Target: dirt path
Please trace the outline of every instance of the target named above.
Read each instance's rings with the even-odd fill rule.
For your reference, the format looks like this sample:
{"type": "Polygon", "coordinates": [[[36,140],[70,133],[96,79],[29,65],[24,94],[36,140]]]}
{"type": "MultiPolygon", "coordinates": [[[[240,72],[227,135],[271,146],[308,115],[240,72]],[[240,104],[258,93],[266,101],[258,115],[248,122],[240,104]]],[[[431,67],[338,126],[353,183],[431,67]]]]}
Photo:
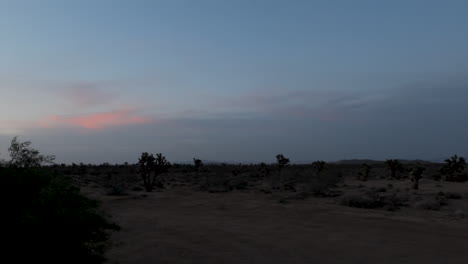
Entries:
{"type": "Polygon", "coordinates": [[[104,206],[123,229],[112,237],[119,245],[110,251],[108,255],[111,263],[293,263],[459,263],[468,264],[468,220],[465,225],[462,220],[443,223],[429,219],[417,219],[409,217],[399,217],[398,213],[361,209],[354,209],[333,205],[314,198],[303,201],[295,201],[285,204],[279,203],[267,195],[242,193],[213,194],[177,191],[167,191],[163,193],[155,193],[145,198],[116,197],[105,199],[104,206]]]}

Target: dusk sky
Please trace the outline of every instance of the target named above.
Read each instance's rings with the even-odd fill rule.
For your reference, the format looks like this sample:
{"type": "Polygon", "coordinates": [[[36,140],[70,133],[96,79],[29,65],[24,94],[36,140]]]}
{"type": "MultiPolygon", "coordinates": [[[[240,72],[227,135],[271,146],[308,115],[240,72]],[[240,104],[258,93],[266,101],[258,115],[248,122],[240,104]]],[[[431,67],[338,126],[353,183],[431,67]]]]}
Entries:
{"type": "Polygon", "coordinates": [[[439,160],[454,154],[468,157],[468,1],[442,0],[292,1],[258,0],[127,1],[107,0],[0,0],[0,159],[8,159],[7,149],[13,136],[18,135],[21,141],[30,140],[43,154],[56,154],[58,163],[136,162],[141,152],[163,153],[172,162],[190,161],[193,157],[220,162],[273,162],[276,154],[282,153],[295,162],[311,162],[318,159],[329,161],[358,158],[382,159],[391,158],[439,160]]]}

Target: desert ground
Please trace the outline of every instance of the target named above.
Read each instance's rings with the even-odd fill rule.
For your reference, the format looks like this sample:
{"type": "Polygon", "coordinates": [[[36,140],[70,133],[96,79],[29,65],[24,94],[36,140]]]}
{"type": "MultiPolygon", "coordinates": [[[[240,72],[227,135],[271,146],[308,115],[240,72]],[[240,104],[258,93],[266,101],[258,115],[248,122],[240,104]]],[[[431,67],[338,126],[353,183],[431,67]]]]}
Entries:
{"type": "Polygon", "coordinates": [[[402,179],[387,179],[388,173],[383,166],[375,165],[371,177],[366,181],[358,180],[359,165],[335,165],[326,169],[319,181],[309,179],[317,179],[317,175],[310,166],[290,166],[279,177],[273,164],[270,172],[262,174],[263,169],[257,166],[240,166],[216,166],[208,167],[196,174],[187,166],[174,169],[160,177],[159,188],[147,193],[142,189],[135,169],[108,169],[108,173],[102,172],[96,173],[89,167],[74,177],[79,180],[83,193],[101,201],[103,208],[122,229],[112,235],[113,247],[107,253],[108,263],[426,263],[467,263],[468,255],[468,182],[456,182],[431,180],[439,165],[430,165],[417,191],[413,189],[411,181],[402,174],[402,179]],[[335,177],[339,179],[321,186],[324,180],[335,177]]]}

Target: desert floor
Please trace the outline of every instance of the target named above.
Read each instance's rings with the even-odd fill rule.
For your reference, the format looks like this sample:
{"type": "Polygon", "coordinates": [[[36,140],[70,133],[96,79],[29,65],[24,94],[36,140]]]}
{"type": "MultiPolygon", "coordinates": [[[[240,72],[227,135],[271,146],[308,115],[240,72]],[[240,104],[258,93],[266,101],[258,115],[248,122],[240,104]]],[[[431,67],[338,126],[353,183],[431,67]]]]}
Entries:
{"type": "MultiPolygon", "coordinates": [[[[123,229],[113,234],[114,247],[108,252],[109,263],[298,263],[468,263],[468,218],[452,215],[455,209],[468,210],[468,199],[459,200],[447,210],[436,211],[415,209],[410,207],[395,211],[353,208],[339,205],[334,198],[324,198],[312,197],[301,200],[285,200],[282,193],[267,194],[254,191],[236,191],[224,193],[197,192],[189,188],[175,188],[150,193],[132,192],[123,196],[107,196],[94,193],[103,203],[103,207],[123,229]]],[[[439,188],[468,193],[468,183],[440,183],[425,179],[419,192],[431,192],[439,188]]],[[[382,181],[367,184],[388,184],[382,181]]]]}

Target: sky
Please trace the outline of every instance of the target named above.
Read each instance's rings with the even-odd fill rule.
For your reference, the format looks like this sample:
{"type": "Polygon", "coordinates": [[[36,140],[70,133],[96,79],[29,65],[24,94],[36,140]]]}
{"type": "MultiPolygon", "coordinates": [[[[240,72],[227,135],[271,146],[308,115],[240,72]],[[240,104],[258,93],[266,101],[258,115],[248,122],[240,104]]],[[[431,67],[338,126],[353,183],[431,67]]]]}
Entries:
{"type": "Polygon", "coordinates": [[[282,153],[296,163],[368,158],[380,160],[390,158],[440,160],[454,154],[468,156],[468,1],[460,0],[354,0],[303,0],[186,0],[149,1],[141,0],[0,0],[0,159],[8,159],[7,149],[12,138],[18,135],[20,141],[30,140],[43,154],[55,154],[59,163],[136,162],[141,152],[162,153],[172,162],[186,162],[195,157],[205,160],[224,162],[273,162],[277,153],[282,153]]]}

